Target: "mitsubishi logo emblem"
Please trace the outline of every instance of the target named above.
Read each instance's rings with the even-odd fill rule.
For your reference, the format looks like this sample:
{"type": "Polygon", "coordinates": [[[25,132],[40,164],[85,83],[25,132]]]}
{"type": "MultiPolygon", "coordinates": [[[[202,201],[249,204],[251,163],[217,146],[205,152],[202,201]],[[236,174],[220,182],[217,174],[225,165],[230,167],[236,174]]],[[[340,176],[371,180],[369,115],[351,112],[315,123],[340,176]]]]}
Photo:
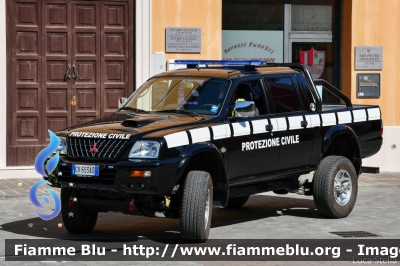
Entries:
{"type": "Polygon", "coordinates": [[[95,153],[99,151],[98,150],[96,147],[96,143],[94,143],[90,148],[89,152],[95,153]]]}

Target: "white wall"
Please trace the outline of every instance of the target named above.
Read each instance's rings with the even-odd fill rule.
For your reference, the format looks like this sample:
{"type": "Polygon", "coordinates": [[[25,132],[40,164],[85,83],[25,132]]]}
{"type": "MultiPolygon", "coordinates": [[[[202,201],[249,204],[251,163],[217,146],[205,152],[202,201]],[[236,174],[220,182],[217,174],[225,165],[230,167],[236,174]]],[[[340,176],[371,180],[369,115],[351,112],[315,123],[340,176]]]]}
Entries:
{"type": "Polygon", "coordinates": [[[6,60],[6,6],[5,1],[1,1],[0,8],[0,70],[1,68],[0,75],[0,86],[1,84],[0,91],[0,168],[6,167],[6,141],[7,123],[6,102],[7,88],[6,71],[7,67],[6,60]]]}
{"type": "Polygon", "coordinates": [[[152,0],[136,0],[135,3],[136,19],[135,23],[136,27],[136,52],[135,50],[136,58],[135,66],[136,70],[136,76],[135,89],[142,85],[149,77],[150,79],[151,71],[151,16],[152,0]]]}
{"type": "Polygon", "coordinates": [[[383,133],[383,143],[381,148],[379,152],[375,155],[369,158],[363,159],[362,166],[380,167],[380,172],[400,172],[400,126],[385,126],[383,133]],[[392,148],[392,145],[396,145],[395,149],[392,148]]]}

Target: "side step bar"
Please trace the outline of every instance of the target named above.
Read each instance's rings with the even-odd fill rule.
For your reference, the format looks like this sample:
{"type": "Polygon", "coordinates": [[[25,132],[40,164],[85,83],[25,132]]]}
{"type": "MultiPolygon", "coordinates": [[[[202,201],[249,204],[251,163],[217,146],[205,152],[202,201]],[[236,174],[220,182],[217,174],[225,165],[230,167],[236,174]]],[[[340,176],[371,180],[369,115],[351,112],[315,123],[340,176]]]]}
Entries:
{"type": "Polygon", "coordinates": [[[361,167],[361,173],[367,173],[378,174],[379,172],[379,167],[361,167]]]}

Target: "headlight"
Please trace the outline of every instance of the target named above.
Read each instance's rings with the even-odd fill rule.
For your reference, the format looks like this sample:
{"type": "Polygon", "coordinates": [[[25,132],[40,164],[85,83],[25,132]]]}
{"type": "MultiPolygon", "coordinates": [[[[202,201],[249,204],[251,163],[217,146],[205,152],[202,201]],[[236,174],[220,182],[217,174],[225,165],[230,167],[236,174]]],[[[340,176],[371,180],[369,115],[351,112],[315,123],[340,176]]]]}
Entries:
{"type": "Polygon", "coordinates": [[[59,152],[59,154],[67,154],[67,147],[66,138],[64,137],[59,137],[60,143],[58,147],[55,151],[56,152],[54,153],[59,152]]]}
{"type": "Polygon", "coordinates": [[[129,154],[129,158],[158,158],[160,147],[160,143],[156,141],[137,141],[132,148],[129,154]]]}

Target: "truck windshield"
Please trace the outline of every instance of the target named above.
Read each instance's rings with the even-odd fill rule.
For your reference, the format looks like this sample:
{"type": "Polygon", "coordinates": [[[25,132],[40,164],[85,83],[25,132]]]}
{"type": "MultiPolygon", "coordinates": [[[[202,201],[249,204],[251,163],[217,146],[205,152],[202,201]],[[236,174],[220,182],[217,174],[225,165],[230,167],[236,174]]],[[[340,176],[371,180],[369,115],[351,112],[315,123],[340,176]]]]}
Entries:
{"type": "Polygon", "coordinates": [[[204,77],[175,77],[160,77],[152,79],[143,85],[132,95],[120,109],[127,109],[132,108],[152,112],[160,111],[165,112],[174,110],[186,111],[191,113],[207,115],[218,115],[225,99],[231,82],[228,80],[204,77]]]}

